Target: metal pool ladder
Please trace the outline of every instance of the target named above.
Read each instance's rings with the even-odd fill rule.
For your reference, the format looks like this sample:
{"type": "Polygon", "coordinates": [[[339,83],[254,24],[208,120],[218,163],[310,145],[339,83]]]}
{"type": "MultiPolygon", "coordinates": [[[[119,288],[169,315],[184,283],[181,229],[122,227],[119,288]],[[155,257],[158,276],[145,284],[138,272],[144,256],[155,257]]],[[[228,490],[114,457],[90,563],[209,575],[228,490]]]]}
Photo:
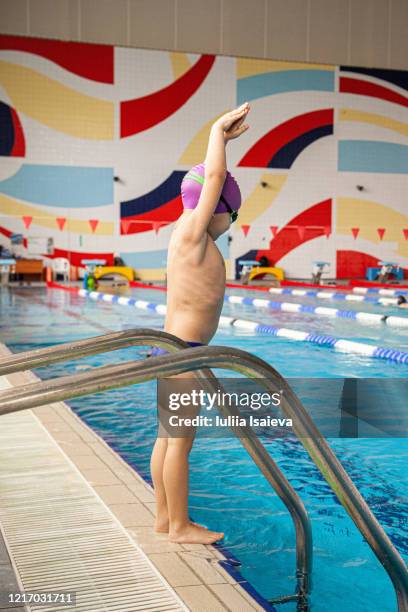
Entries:
{"type": "MultiPolygon", "coordinates": [[[[408,612],[408,571],[403,560],[365,501],[294,392],[282,376],[266,362],[243,350],[217,346],[203,346],[185,351],[186,343],[167,333],[149,329],[136,329],[106,334],[101,336],[17,354],[0,359],[0,376],[8,374],[132,346],[157,346],[169,350],[169,355],[99,367],[87,372],[24,385],[0,393],[0,415],[135,384],[194,370],[203,387],[213,391],[220,388],[217,379],[208,368],[214,367],[235,371],[255,379],[271,394],[283,390],[281,407],[285,417],[293,420],[293,430],[313,461],[380,561],[392,581],[396,594],[399,612],[408,612]]],[[[308,596],[311,590],[312,550],[311,524],[303,503],[251,428],[233,425],[233,430],[255,463],[286,506],[294,522],[296,534],[296,573],[297,585],[295,593],[270,600],[270,604],[281,604],[296,600],[298,611],[308,611],[308,596]]],[[[240,414],[236,408],[224,406],[219,408],[225,416],[240,414]]]]}

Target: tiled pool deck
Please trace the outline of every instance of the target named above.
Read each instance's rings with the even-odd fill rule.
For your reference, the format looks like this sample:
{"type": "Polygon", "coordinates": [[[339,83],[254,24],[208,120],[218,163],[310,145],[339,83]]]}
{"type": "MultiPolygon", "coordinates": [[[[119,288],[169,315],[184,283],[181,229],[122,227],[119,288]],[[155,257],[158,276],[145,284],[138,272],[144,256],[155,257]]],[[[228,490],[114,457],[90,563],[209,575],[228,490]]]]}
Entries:
{"type": "MultiPolygon", "coordinates": [[[[157,580],[157,588],[162,594],[163,602],[173,596],[174,603],[164,607],[133,608],[119,607],[90,607],[89,611],[121,609],[130,612],[134,609],[147,610],[180,610],[185,609],[203,612],[263,610],[219,563],[225,558],[215,547],[200,545],[181,545],[168,542],[166,535],[158,535],[153,532],[154,494],[142,478],[64,403],[57,403],[51,405],[0,417],[15,436],[40,428],[44,437],[58,453],[60,470],[58,484],[69,489],[72,479],[86,487],[89,496],[85,511],[91,506],[98,517],[106,514],[117,518],[116,524],[125,539],[129,537],[134,549],[134,554],[146,558],[146,571],[151,570],[150,561],[164,580],[157,580]]],[[[22,540],[27,545],[24,562],[30,563],[30,532],[35,536],[42,524],[39,515],[38,524],[31,530],[36,515],[30,516],[29,528],[23,540],[16,539],[16,524],[6,520],[2,522],[2,508],[0,504],[0,522],[5,533],[11,559],[8,555],[6,547],[0,536],[0,582],[3,590],[18,588],[18,580],[27,589],[27,583],[35,589],[34,573],[29,574],[20,563],[22,540]]],[[[35,561],[39,576],[49,572],[57,575],[56,568],[63,569],[57,555],[51,555],[48,547],[46,556],[37,553],[35,561]]],[[[23,384],[35,379],[33,373],[20,373],[7,376],[7,382],[13,386],[23,384]]],[[[45,469],[38,478],[38,491],[52,487],[55,474],[50,468],[49,475],[45,469]]],[[[64,523],[66,512],[70,526],[75,506],[69,504],[69,492],[66,501],[58,507],[61,517],[60,523],[64,523]]],[[[24,460],[24,456],[19,457],[19,447],[23,450],[25,446],[16,445],[10,458],[10,467],[24,460]]],[[[87,574],[83,574],[77,588],[71,588],[80,594],[81,584],[86,591],[87,574]]],[[[0,498],[3,483],[7,483],[4,466],[0,476],[0,498]]],[[[0,345],[0,354],[6,355],[8,351],[4,345],[0,345]]],[[[38,447],[39,456],[46,452],[44,441],[44,448],[38,447]]],[[[61,571],[61,577],[70,572],[68,566],[65,571],[61,571]]],[[[88,610],[83,606],[76,608],[63,608],[88,610]]],[[[61,589],[68,583],[62,580],[61,589]]],[[[25,524],[20,529],[24,536],[25,524]]],[[[19,606],[12,610],[24,610],[19,606]]],[[[98,537],[98,533],[93,532],[93,537],[98,537]]],[[[101,546],[104,537],[101,531],[101,546]]],[[[1,612],[7,609],[0,607],[1,612]]]]}

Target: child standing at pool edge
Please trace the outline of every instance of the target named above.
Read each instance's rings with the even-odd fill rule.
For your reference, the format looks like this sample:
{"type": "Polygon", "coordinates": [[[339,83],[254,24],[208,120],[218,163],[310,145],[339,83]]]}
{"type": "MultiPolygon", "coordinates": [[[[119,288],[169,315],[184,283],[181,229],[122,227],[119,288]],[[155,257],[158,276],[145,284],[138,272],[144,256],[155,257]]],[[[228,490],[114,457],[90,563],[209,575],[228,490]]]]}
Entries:
{"type": "MultiPolygon", "coordinates": [[[[236,218],[241,201],[239,189],[235,181],[226,169],[226,145],[229,140],[237,138],[249,128],[244,122],[249,111],[249,103],[245,104],[224,115],[213,124],[209,138],[205,163],[195,167],[184,178],[181,189],[184,209],[174,228],[169,244],[167,266],[167,311],[164,330],[195,346],[208,343],[216,332],[224,299],[226,276],[224,260],[215,243],[216,239],[229,229],[230,225],[236,218]]],[[[156,514],[155,531],[168,534],[171,542],[210,544],[222,538],[224,534],[211,531],[190,521],[188,510],[189,453],[193,442],[193,437],[163,438],[157,437],[151,459],[151,471],[156,498],[156,514]]],[[[181,378],[191,378],[191,372],[177,375],[181,378]]]]}

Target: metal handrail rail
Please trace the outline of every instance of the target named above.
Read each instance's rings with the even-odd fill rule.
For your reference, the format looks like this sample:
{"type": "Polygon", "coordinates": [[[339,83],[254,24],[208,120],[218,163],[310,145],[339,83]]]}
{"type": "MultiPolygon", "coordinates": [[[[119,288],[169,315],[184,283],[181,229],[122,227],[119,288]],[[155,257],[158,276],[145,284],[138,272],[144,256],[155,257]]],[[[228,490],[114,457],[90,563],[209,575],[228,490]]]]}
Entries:
{"type": "MultiPolygon", "coordinates": [[[[281,408],[286,417],[292,419],[294,431],[311,458],[342,504],[386,570],[395,588],[399,612],[408,612],[408,573],[405,563],[339,461],[291,388],[279,373],[263,360],[242,350],[216,346],[210,347],[205,346],[182,351],[175,355],[162,356],[140,362],[128,362],[124,364],[96,368],[89,372],[64,377],[20,387],[2,393],[0,397],[0,415],[4,413],[34,407],[61,400],[155,379],[159,376],[171,376],[184,372],[198,370],[211,367],[233,370],[249,377],[255,377],[271,394],[283,389],[281,408]]],[[[244,429],[241,433],[245,436],[245,429],[238,426],[234,429],[244,429]]]]}
{"type": "MultiPolygon", "coordinates": [[[[308,611],[308,595],[311,589],[312,553],[313,549],[311,523],[302,501],[258,438],[250,427],[245,428],[229,426],[231,430],[238,432],[240,441],[258,468],[286,506],[294,522],[296,537],[296,575],[297,581],[296,594],[277,598],[275,602],[298,601],[298,610],[308,611]]],[[[173,353],[189,347],[186,342],[168,333],[149,329],[131,329],[49,347],[23,352],[0,358],[0,375],[4,375],[61,362],[133,346],[149,345],[162,347],[173,353]]],[[[218,390],[220,386],[211,370],[204,369],[196,371],[196,376],[203,382],[210,386],[210,391],[214,391],[216,383],[218,390]]],[[[5,396],[0,393],[0,415],[26,408],[7,406],[7,400],[1,403],[5,396]]],[[[240,415],[233,405],[219,408],[227,416],[240,415]]],[[[29,385],[20,386],[9,391],[33,390],[34,382],[29,385]]],[[[40,405],[48,403],[41,399],[40,405]]],[[[63,379],[59,378],[53,380],[60,381],[63,379]]]]}
{"type": "Polygon", "coordinates": [[[28,370],[56,363],[85,357],[101,353],[137,346],[150,345],[165,348],[171,352],[190,347],[187,343],[172,335],[154,330],[137,328],[102,335],[39,349],[21,352],[0,358],[0,375],[5,375],[20,371],[28,370]]]}

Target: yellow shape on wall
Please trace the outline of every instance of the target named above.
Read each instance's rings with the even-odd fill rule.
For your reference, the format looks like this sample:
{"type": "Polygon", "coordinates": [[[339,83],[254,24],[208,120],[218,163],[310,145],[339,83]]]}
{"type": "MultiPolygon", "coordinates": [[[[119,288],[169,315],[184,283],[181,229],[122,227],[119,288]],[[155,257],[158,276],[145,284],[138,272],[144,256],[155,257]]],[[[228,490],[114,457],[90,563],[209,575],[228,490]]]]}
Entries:
{"type": "Polygon", "coordinates": [[[182,154],[178,161],[179,165],[195,165],[204,161],[206,154],[210,130],[212,125],[220,116],[228,111],[226,110],[213,118],[200,129],[194,136],[182,154]]]}
{"type": "Polygon", "coordinates": [[[191,63],[186,53],[170,52],[170,59],[172,66],[174,80],[176,80],[188,71],[191,67],[191,63]]]}
{"type": "Polygon", "coordinates": [[[264,173],[252,192],[242,204],[239,214],[238,226],[245,225],[249,225],[270,207],[280,192],[287,179],[287,174],[282,175],[270,173],[264,173]],[[261,183],[267,183],[267,187],[262,187],[261,183]]]}
{"type": "MultiPolygon", "coordinates": [[[[56,222],[56,218],[58,214],[51,214],[45,211],[36,208],[4,195],[0,195],[0,215],[4,215],[10,218],[21,218],[24,216],[29,216],[33,217],[33,224],[51,229],[55,231],[59,231],[56,222]]],[[[106,235],[113,236],[114,223],[110,221],[99,221],[94,233],[89,224],[88,220],[76,219],[68,218],[63,232],[73,232],[85,235],[86,234],[106,235]]]]}
{"type": "Polygon", "coordinates": [[[397,253],[404,257],[408,257],[408,242],[404,238],[402,229],[408,227],[408,216],[393,210],[389,207],[376,202],[363,200],[355,198],[337,198],[336,232],[339,234],[351,235],[351,227],[359,227],[360,231],[358,237],[372,242],[378,244],[379,242],[393,242],[397,243],[397,253]],[[385,232],[383,241],[381,241],[377,232],[377,228],[385,228],[385,232]]]}
{"type": "Polygon", "coordinates": [[[340,109],[339,114],[339,119],[342,121],[350,121],[368,123],[380,126],[386,128],[403,135],[408,136],[408,124],[380,115],[351,109],[340,109]]]}
{"type": "Polygon", "coordinates": [[[60,83],[29,68],[0,60],[0,83],[7,93],[15,109],[55,130],[83,139],[112,140],[114,135],[114,102],[98,99],[78,92],[60,83]]]}
{"type": "Polygon", "coordinates": [[[291,62],[257,59],[237,58],[237,78],[239,79],[265,73],[274,72],[296,70],[321,70],[334,71],[334,65],[304,63],[300,62],[291,62]]]}

